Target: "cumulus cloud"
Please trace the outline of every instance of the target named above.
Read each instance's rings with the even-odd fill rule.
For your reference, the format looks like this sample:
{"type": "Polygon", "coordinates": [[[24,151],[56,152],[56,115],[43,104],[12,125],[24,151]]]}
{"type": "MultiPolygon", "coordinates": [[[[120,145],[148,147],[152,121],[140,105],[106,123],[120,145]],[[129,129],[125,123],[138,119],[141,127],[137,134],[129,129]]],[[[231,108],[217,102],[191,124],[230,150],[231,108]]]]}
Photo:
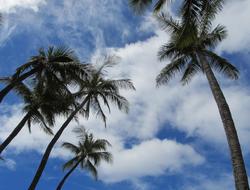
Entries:
{"type": "MultiPolygon", "coordinates": [[[[148,176],[155,176],[162,175],[166,172],[170,174],[178,172],[185,166],[195,166],[204,162],[204,158],[189,145],[184,145],[172,140],[160,140],[155,138],[143,141],[137,144],[132,144],[130,148],[126,148],[125,144],[126,140],[121,136],[118,136],[113,129],[113,131],[106,130],[103,126],[97,127],[95,126],[99,123],[93,120],[91,121],[97,124],[87,127],[87,130],[94,133],[95,137],[100,138],[104,138],[110,141],[113,147],[110,150],[114,156],[114,162],[112,165],[104,164],[99,168],[99,173],[100,179],[108,183],[112,183],[127,180],[132,181],[141,177],[148,176]]],[[[32,129],[32,134],[28,134],[27,128],[24,129],[11,144],[7,152],[6,157],[16,154],[20,152],[34,150],[42,152],[51,138],[41,132],[35,124],[32,129]]],[[[73,127],[78,124],[73,122],[57,144],[53,152],[52,157],[63,158],[65,159],[70,157],[70,153],[62,149],[60,146],[63,141],[75,143],[77,142],[75,135],[71,131],[73,127]]],[[[21,114],[17,114],[18,106],[12,110],[16,112],[10,116],[12,117],[1,117],[0,121],[5,127],[1,129],[0,134],[1,134],[0,138],[4,139],[21,118],[21,114]]],[[[58,127],[63,122],[62,118],[57,123],[58,127]]],[[[79,120],[80,123],[84,123],[83,117],[79,120]]]]}
{"type": "Polygon", "coordinates": [[[100,172],[100,175],[103,180],[107,182],[117,182],[125,180],[131,180],[139,178],[143,176],[156,176],[163,175],[167,171],[171,173],[178,171],[185,165],[195,165],[200,164],[205,160],[201,156],[197,154],[191,146],[187,145],[183,145],[171,140],[165,140],[154,139],[147,141],[143,141],[141,144],[133,146],[131,149],[126,149],[114,153],[114,162],[112,166],[106,165],[102,165],[100,172]]]}
{"type": "Polygon", "coordinates": [[[218,48],[219,51],[225,51],[229,53],[238,53],[240,52],[249,53],[249,48],[250,40],[249,35],[250,37],[250,27],[248,23],[247,25],[247,21],[250,16],[250,1],[248,0],[238,0],[240,1],[227,0],[222,12],[217,16],[216,22],[226,26],[228,30],[228,36],[226,40],[224,40],[218,48]]]}

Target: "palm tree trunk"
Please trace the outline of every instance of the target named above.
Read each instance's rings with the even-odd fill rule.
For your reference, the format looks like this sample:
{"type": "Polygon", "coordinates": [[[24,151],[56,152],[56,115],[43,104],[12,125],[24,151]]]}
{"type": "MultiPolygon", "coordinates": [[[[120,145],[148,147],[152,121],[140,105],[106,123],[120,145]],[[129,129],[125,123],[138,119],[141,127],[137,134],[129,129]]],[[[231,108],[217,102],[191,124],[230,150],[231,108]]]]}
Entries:
{"type": "Polygon", "coordinates": [[[241,148],[237,133],[231,113],[228,105],[219,84],[210,66],[206,60],[203,56],[199,55],[199,58],[202,64],[205,73],[209,83],[211,89],[219,110],[220,115],[222,120],[228,143],[231,155],[232,165],[234,174],[235,182],[235,186],[237,190],[249,190],[248,178],[245,167],[244,160],[242,154],[241,148]]]}
{"type": "Polygon", "coordinates": [[[1,103],[4,97],[19,83],[27,78],[31,76],[38,71],[39,68],[35,68],[27,72],[15,79],[9,84],[0,91],[0,103],[1,103]]]}
{"type": "Polygon", "coordinates": [[[64,184],[67,179],[71,174],[77,167],[80,163],[81,162],[81,158],[69,171],[60,182],[58,185],[56,190],[61,190],[64,184]]]}
{"type": "Polygon", "coordinates": [[[88,97],[87,96],[84,100],[71,114],[54,136],[52,140],[50,142],[46,149],[42,159],[34,177],[30,185],[28,190],[34,190],[36,187],[42,174],[48,160],[50,154],[52,150],[58,139],[59,139],[63,132],[74,117],[78,112],[84,106],[88,99],[88,97]]]}
{"type": "Polygon", "coordinates": [[[22,129],[25,125],[26,122],[29,118],[31,113],[29,112],[28,112],[19,123],[16,127],[6,139],[0,146],[0,156],[3,151],[16,136],[22,129]]]}

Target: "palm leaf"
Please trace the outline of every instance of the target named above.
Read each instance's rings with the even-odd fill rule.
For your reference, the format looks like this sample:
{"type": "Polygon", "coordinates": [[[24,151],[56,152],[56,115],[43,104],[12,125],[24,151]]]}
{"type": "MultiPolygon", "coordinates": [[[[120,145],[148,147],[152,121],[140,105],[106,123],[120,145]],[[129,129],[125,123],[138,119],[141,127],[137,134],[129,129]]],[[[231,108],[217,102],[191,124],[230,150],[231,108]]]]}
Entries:
{"type": "Polygon", "coordinates": [[[213,48],[220,42],[227,37],[227,32],[224,26],[220,25],[217,25],[213,30],[212,32],[207,34],[204,36],[202,36],[202,42],[201,42],[203,46],[209,48],[213,48]]]}
{"type": "Polygon", "coordinates": [[[169,64],[162,69],[160,73],[157,77],[156,80],[157,86],[168,83],[170,79],[174,77],[176,73],[183,71],[187,63],[187,61],[186,57],[182,57],[174,60],[169,64]]]}
{"type": "Polygon", "coordinates": [[[62,144],[62,147],[67,149],[71,151],[72,153],[77,154],[78,154],[80,150],[79,149],[78,147],[71,143],[65,142],[62,144]]]}
{"type": "Polygon", "coordinates": [[[196,73],[202,70],[200,64],[199,66],[199,61],[197,60],[195,56],[194,55],[188,64],[187,68],[186,68],[181,80],[182,84],[184,85],[188,83],[194,76],[196,73]]]}
{"type": "Polygon", "coordinates": [[[204,51],[206,57],[207,57],[212,68],[221,73],[222,73],[229,78],[234,80],[239,78],[239,73],[238,69],[227,60],[226,59],[221,57],[215,53],[211,52],[213,51],[205,50],[207,51],[204,51]]]}
{"type": "Polygon", "coordinates": [[[167,14],[162,12],[162,13],[156,15],[156,18],[162,29],[168,32],[180,32],[181,28],[181,25],[178,21],[173,19],[173,17],[167,14]]]}
{"type": "Polygon", "coordinates": [[[97,170],[93,164],[88,160],[87,160],[84,166],[84,168],[85,168],[91,173],[95,180],[99,179],[98,178],[98,174],[97,170]]]}

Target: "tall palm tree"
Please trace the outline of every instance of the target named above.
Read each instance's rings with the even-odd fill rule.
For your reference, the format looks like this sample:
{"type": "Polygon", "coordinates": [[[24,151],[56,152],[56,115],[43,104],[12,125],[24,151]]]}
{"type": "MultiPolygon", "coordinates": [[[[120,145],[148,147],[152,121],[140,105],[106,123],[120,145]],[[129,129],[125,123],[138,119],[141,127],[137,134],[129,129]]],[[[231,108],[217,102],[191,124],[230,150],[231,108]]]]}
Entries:
{"type": "Polygon", "coordinates": [[[249,188],[247,175],[239,141],[237,133],[231,113],[228,105],[218,82],[214,74],[214,70],[222,73],[227,77],[231,79],[237,79],[239,72],[236,67],[231,64],[228,60],[216,54],[213,50],[219,42],[226,38],[226,31],[224,26],[218,25],[212,29],[212,22],[221,5],[219,0],[212,0],[200,9],[200,14],[196,15],[196,19],[189,23],[190,26],[188,30],[184,29],[185,25],[185,17],[183,17],[179,20],[175,20],[170,16],[163,14],[158,15],[158,19],[162,27],[170,33],[171,37],[169,42],[162,46],[158,53],[160,61],[168,58],[172,61],[162,69],[156,80],[158,85],[167,84],[171,78],[175,76],[176,73],[182,73],[182,77],[181,82],[186,85],[197,72],[203,72],[207,79],[215,100],[217,104],[224,128],[227,138],[230,151],[235,181],[236,190],[248,190],[249,188]]]}
{"type": "Polygon", "coordinates": [[[44,88],[40,86],[36,86],[32,91],[26,85],[21,82],[13,88],[23,97],[24,101],[24,106],[23,111],[26,113],[22,119],[19,123],[6,139],[4,140],[0,146],[0,156],[3,151],[9,144],[18,134],[23,128],[27,123],[30,133],[31,131],[31,124],[36,123],[40,124],[41,128],[48,134],[53,135],[52,129],[49,127],[54,126],[55,116],[60,114],[67,115],[71,110],[71,108],[74,104],[74,99],[70,96],[59,94],[52,90],[48,90],[44,91],[44,88]]]}
{"type": "MultiPolygon", "coordinates": [[[[35,81],[40,81],[40,83],[46,82],[49,89],[50,85],[57,86],[62,86],[68,80],[76,80],[81,75],[87,75],[87,64],[81,64],[71,49],[63,47],[56,48],[54,47],[49,47],[48,50],[40,49],[38,55],[32,57],[28,62],[17,68],[16,72],[9,78],[8,83],[0,92],[0,103],[6,95],[17,85],[24,80],[28,78],[33,77],[35,81]]],[[[64,91],[67,91],[67,88],[59,88],[64,91]]]]}
{"type": "Polygon", "coordinates": [[[109,152],[107,152],[107,147],[112,145],[106,140],[104,139],[94,139],[93,134],[89,134],[85,132],[84,128],[76,128],[75,132],[77,133],[80,138],[80,142],[79,140],[78,145],[75,145],[71,143],[65,142],[62,146],[67,149],[71,151],[74,155],[74,157],[64,164],[63,169],[70,169],[60,182],[57,187],[56,190],[61,190],[66,180],[79,165],[81,166],[81,169],[85,169],[89,171],[93,175],[96,180],[98,175],[96,167],[102,162],[100,161],[105,161],[109,163],[112,162],[112,154],[109,152]]]}
{"type": "Polygon", "coordinates": [[[57,132],[47,147],[31,184],[30,185],[29,190],[34,190],[42,174],[48,160],[50,154],[54,146],[64,131],[72,120],[79,112],[83,114],[87,119],[92,107],[97,115],[101,117],[104,122],[106,127],[106,116],[103,109],[103,106],[107,107],[110,112],[109,103],[113,103],[121,110],[128,112],[128,101],[122,96],[121,96],[119,91],[121,88],[128,89],[135,89],[132,83],[129,79],[112,80],[106,78],[105,69],[111,67],[115,65],[114,59],[112,57],[108,57],[104,62],[104,64],[98,68],[92,71],[92,74],[86,79],[81,82],[80,91],[76,94],[79,99],[79,105],[70,115],[57,132]]]}

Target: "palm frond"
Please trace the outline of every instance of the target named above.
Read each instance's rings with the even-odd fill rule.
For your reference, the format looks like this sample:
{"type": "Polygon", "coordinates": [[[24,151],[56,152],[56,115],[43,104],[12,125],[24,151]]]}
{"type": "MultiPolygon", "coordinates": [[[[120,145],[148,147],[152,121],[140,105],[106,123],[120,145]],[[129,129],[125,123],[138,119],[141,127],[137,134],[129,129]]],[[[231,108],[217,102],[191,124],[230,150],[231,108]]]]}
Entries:
{"type": "MultiPolygon", "coordinates": [[[[103,121],[105,125],[106,128],[106,121],[107,119],[105,114],[102,108],[102,106],[101,106],[97,97],[94,97],[93,105],[91,105],[95,108],[96,112],[96,115],[100,117],[101,117],[101,118],[103,121]]],[[[108,105],[107,107],[110,109],[109,106],[107,103],[106,105],[108,105]]]]}
{"type": "Polygon", "coordinates": [[[204,52],[205,56],[207,57],[212,68],[217,71],[221,73],[222,73],[229,78],[234,80],[238,79],[239,75],[239,72],[237,68],[233,65],[226,59],[221,57],[215,53],[211,51],[207,50],[205,51],[204,52]]]}
{"type": "Polygon", "coordinates": [[[182,84],[185,85],[193,78],[195,74],[202,70],[199,64],[199,62],[194,55],[193,57],[188,64],[187,68],[186,68],[181,80],[182,84]]]}
{"type": "Polygon", "coordinates": [[[43,130],[46,134],[53,135],[53,132],[51,128],[47,125],[44,117],[38,110],[34,110],[33,113],[33,122],[36,123],[40,123],[40,125],[43,130]]]}
{"type": "Polygon", "coordinates": [[[174,60],[169,64],[162,69],[160,73],[157,77],[156,80],[157,86],[168,83],[170,79],[174,77],[176,73],[181,72],[185,67],[187,63],[187,61],[186,57],[182,57],[174,60]]]}
{"type": "Polygon", "coordinates": [[[124,89],[135,90],[135,88],[131,80],[129,79],[120,79],[116,80],[108,80],[104,81],[107,82],[114,86],[118,87],[116,88],[124,89]]]}
{"type": "Polygon", "coordinates": [[[180,14],[185,24],[192,23],[192,24],[196,23],[199,18],[200,14],[201,7],[203,2],[203,0],[184,0],[181,9],[180,14]]]}
{"type": "Polygon", "coordinates": [[[207,34],[203,36],[202,37],[202,42],[201,42],[203,46],[209,48],[213,48],[217,46],[217,44],[227,37],[227,32],[224,26],[220,25],[217,25],[213,30],[212,32],[207,34]]]}
{"type": "Polygon", "coordinates": [[[200,13],[201,15],[200,24],[199,29],[200,27],[200,32],[202,35],[208,33],[212,25],[212,22],[215,17],[216,14],[221,10],[223,6],[224,0],[212,0],[208,1],[203,1],[202,4],[200,13]]]}
{"type": "Polygon", "coordinates": [[[135,13],[140,14],[141,14],[151,5],[152,1],[153,0],[129,0],[129,3],[132,8],[133,9],[135,13]]]}
{"type": "Polygon", "coordinates": [[[71,143],[65,142],[62,144],[62,147],[67,149],[71,151],[72,153],[77,154],[78,154],[80,150],[79,149],[78,147],[71,143]]]}
{"type": "Polygon", "coordinates": [[[85,126],[80,126],[82,127],[78,127],[74,129],[73,130],[73,131],[81,141],[81,142],[85,142],[86,138],[88,135],[85,128],[83,127],[85,126]]]}
{"type": "Polygon", "coordinates": [[[103,92],[104,96],[118,107],[118,109],[125,112],[126,113],[128,113],[129,109],[129,104],[128,100],[124,97],[118,94],[110,92],[103,92]]]}
{"type": "Polygon", "coordinates": [[[174,32],[172,33],[180,32],[181,28],[181,25],[179,21],[173,19],[173,17],[167,14],[162,12],[162,13],[156,15],[156,18],[158,22],[159,23],[161,28],[167,32],[174,32]]]}
{"type": "Polygon", "coordinates": [[[96,70],[95,75],[98,76],[102,76],[104,75],[106,71],[105,69],[110,68],[111,68],[116,65],[117,65],[120,59],[118,56],[114,55],[107,55],[101,58],[104,60],[100,61],[103,63],[99,66],[96,66],[96,70]]]}
{"type": "Polygon", "coordinates": [[[154,8],[154,12],[157,13],[159,12],[168,1],[171,2],[171,0],[159,0],[155,3],[154,8]]]}
{"type": "Polygon", "coordinates": [[[113,162],[113,158],[111,153],[109,152],[104,151],[102,152],[94,152],[89,154],[88,157],[91,160],[93,160],[95,166],[99,166],[101,162],[101,161],[105,160],[104,161],[108,163],[112,163],[113,162]]]}
{"type": "Polygon", "coordinates": [[[96,167],[88,160],[87,160],[84,166],[84,168],[85,168],[91,173],[95,180],[99,179],[98,178],[98,173],[96,167]]]}

